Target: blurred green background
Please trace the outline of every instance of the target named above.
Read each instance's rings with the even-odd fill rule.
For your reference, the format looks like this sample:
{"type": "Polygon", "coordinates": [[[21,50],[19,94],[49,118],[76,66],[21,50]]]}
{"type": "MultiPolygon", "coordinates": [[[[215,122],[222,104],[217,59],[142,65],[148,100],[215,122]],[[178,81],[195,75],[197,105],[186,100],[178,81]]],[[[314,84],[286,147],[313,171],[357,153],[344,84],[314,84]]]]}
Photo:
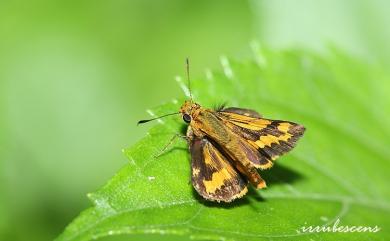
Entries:
{"type": "MultiPolygon", "coordinates": [[[[73,218],[90,204],[85,194],[103,185],[126,161],[121,149],[131,145],[144,135],[149,127],[136,127],[136,121],[147,116],[146,109],[183,95],[173,76],[184,74],[184,60],[188,55],[191,59],[191,71],[193,76],[203,76],[206,68],[219,69],[219,56],[226,55],[236,58],[247,58],[249,54],[249,42],[253,40],[275,48],[300,47],[326,53],[327,46],[334,45],[360,58],[387,66],[390,61],[390,49],[387,45],[390,38],[390,1],[309,1],[182,1],[176,0],[156,1],[67,1],[0,1],[0,4],[0,166],[0,240],[50,240],[56,237],[73,218]]],[[[115,240],[122,240],[126,237],[116,237],[115,240]]],[[[136,235],[133,240],[144,237],[136,235]]]]}

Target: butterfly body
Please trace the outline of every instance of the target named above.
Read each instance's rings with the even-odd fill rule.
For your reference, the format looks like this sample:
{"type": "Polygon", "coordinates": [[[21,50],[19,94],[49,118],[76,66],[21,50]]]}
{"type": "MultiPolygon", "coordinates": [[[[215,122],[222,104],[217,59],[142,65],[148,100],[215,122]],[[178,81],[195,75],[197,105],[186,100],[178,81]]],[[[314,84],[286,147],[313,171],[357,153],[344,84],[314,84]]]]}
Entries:
{"type": "Polygon", "coordinates": [[[180,110],[184,121],[188,123],[187,138],[191,155],[192,184],[198,193],[207,200],[230,202],[246,194],[248,182],[258,189],[266,187],[266,183],[261,177],[257,170],[270,168],[276,158],[292,149],[298,139],[304,132],[305,128],[301,125],[292,122],[264,119],[256,111],[233,107],[219,110],[207,109],[189,100],[184,103],[180,110]]]}

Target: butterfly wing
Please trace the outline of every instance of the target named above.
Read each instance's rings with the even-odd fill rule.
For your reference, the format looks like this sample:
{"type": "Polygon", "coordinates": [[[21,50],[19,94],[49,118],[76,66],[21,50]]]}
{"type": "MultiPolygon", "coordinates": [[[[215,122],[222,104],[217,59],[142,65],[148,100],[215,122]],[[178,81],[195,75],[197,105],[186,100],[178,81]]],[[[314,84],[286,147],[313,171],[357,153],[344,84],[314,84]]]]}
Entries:
{"type": "Polygon", "coordinates": [[[235,169],[231,161],[226,156],[222,154],[212,142],[205,138],[200,138],[193,135],[190,139],[190,151],[192,158],[191,162],[192,176],[192,183],[197,192],[203,197],[208,200],[230,202],[237,198],[241,197],[247,193],[247,182],[235,169]]]}
{"type": "MultiPolygon", "coordinates": [[[[228,111],[223,110],[219,112],[219,116],[234,133],[245,139],[248,144],[257,149],[260,154],[260,158],[257,160],[253,159],[252,162],[257,168],[265,169],[271,167],[274,160],[294,148],[298,139],[303,135],[305,128],[301,125],[292,122],[279,120],[273,120],[256,117],[255,115],[251,115],[252,112],[246,112],[246,114],[238,108],[234,108],[238,111],[232,111],[231,109],[228,111]]],[[[248,111],[245,108],[244,111],[248,111]]]]}
{"type": "Polygon", "coordinates": [[[250,117],[257,118],[261,118],[261,114],[254,110],[241,108],[233,107],[227,107],[229,108],[225,108],[222,110],[220,111],[227,113],[233,113],[250,117]]]}

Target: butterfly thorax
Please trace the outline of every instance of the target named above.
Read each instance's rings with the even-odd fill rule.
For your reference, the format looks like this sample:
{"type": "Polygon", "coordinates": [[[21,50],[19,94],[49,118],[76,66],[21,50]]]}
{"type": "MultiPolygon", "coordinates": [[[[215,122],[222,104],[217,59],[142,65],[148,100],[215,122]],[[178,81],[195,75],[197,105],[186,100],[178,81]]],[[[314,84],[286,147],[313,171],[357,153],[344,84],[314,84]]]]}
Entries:
{"type": "Polygon", "coordinates": [[[198,104],[191,101],[186,101],[182,106],[180,110],[184,121],[189,125],[189,129],[192,134],[198,137],[208,136],[206,137],[222,144],[226,144],[230,141],[231,135],[222,121],[217,117],[218,114],[212,109],[207,109],[202,107],[198,104]]]}

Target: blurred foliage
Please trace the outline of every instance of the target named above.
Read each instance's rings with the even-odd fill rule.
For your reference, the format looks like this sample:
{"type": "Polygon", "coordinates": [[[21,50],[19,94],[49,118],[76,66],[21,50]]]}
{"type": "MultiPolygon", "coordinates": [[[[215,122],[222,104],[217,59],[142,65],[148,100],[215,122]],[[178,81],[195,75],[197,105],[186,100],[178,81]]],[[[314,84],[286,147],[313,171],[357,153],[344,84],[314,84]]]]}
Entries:
{"type": "MultiPolygon", "coordinates": [[[[267,118],[292,120],[305,125],[307,131],[296,150],[280,159],[274,168],[262,172],[268,182],[267,190],[253,190],[243,198],[230,204],[204,202],[188,183],[190,171],[188,153],[185,142],[176,143],[159,158],[154,157],[175,133],[182,133],[184,125],[180,117],[172,117],[161,120],[139,143],[124,151],[130,162],[99,191],[88,195],[95,206],[86,210],[72,223],[58,240],[89,240],[104,236],[128,233],[153,233],[185,235],[198,239],[221,240],[265,240],[281,238],[285,240],[311,240],[319,238],[329,240],[359,240],[366,239],[385,240],[390,234],[385,227],[389,227],[390,195],[385,179],[390,170],[386,140],[390,139],[389,110],[382,112],[390,103],[388,93],[390,85],[386,83],[389,78],[380,68],[359,62],[336,51],[330,52],[328,57],[324,58],[302,51],[273,52],[265,51],[254,42],[255,61],[236,63],[222,58],[224,72],[209,72],[206,78],[193,81],[194,99],[207,107],[220,100],[228,100],[236,106],[255,108],[267,118]],[[374,234],[366,233],[326,233],[308,234],[296,233],[303,226],[332,225],[338,219],[342,220],[340,225],[356,226],[381,227],[382,231],[374,234]],[[380,90],[374,86],[384,86],[380,90]]],[[[156,116],[177,111],[183,102],[181,98],[149,112],[156,116]]]]}
{"type": "Polygon", "coordinates": [[[194,75],[201,73],[206,66],[217,65],[219,53],[234,53],[247,44],[249,38],[250,20],[248,5],[231,2],[210,2],[156,1],[152,2],[140,1],[1,1],[0,6],[0,58],[1,100],[5,109],[1,119],[5,121],[1,132],[6,141],[2,147],[2,194],[8,215],[3,231],[6,237],[0,240],[50,240],[59,234],[67,223],[89,204],[85,194],[101,185],[127,161],[120,150],[142,137],[146,129],[136,127],[135,123],[145,115],[145,109],[181,93],[174,80],[174,75],[184,72],[184,60],[187,55],[191,56],[194,75]],[[230,28],[240,28],[239,36],[230,28]],[[17,232],[16,226],[25,232],[17,232]]]}
{"type": "MultiPolygon", "coordinates": [[[[70,221],[83,209],[90,205],[84,194],[99,187],[127,162],[119,150],[134,143],[145,134],[147,127],[136,127],[134,123],[145,116],[145,109],[182,94],[172,77],[184,72],[183,58],[190,56],[192,61],[191,69],[193,76],[200,76],[206,67],[216,68],[220,54],[239,57],[248,56],[247,43],[255,37],[268,45],[279,48],[299,45],[321,52],[328,41],[371,62],[387,66],[390,56],[387,46],[390,2],[384,1],[295,1],[287,3],[283,1],[159,1],[47,1],[43,0],[27,1],[0,1],[0,224],[0,240],[49,240],[57,236],[70,221]]],[[[383,86],[376,86],[380,91],[383,86]]]]}

